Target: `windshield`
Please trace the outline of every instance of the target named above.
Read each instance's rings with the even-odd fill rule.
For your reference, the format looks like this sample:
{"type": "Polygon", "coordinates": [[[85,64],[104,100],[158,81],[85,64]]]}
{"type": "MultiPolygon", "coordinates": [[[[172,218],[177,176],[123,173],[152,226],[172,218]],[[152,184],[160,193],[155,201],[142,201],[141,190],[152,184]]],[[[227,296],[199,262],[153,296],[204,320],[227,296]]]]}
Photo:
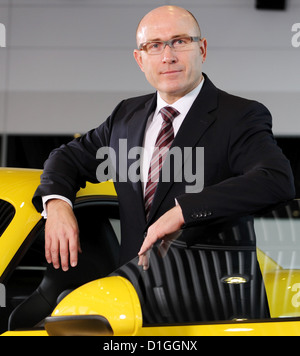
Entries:
{"type": "Polygon", "coordinates": [[[15,210],[13,206],[8,202],[4,200],[0,199],[0,237],[4,232],[13,218],[15,214],[15,210]]]}
{"type": "Polygon", "coordinates": [[[138,265],[138,257],[116,271],[113,275],[120,275],[131,281],[137,291],[142,309],[144,326],[168,324],[196,323],[226,321],[242,321],[252,319],[262,319],[300,317],[300,224],[299,200],[294,200],[286,205],[278,207],[267,213],[256,217],[244,217],[229,221],[222,221],[206,226],[198,226],[183,230],[180,236],[173,240],[167,249],[162,249],[160,244],[155,245],[149,255],[149,268],[145,270],[138,265]]]}

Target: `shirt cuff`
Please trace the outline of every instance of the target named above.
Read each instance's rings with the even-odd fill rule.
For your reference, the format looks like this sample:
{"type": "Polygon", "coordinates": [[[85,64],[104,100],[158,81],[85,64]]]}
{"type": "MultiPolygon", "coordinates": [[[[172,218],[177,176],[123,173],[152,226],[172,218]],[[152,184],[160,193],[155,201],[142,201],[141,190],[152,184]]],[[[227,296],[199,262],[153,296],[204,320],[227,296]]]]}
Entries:
{"type": "Polygon", "coordinates": [[[60,195],[58,195],[52,194],[54,195],[50,195],[44,196],[42,198],[43,206],[43,210],[41,214],[44,219],[47,219],[47,210],[46,203],[50,200],[54,199],[58,199],[62,200],[66,202],[73,208],[73,205],[71,201],[67,198],[60,195]]]}

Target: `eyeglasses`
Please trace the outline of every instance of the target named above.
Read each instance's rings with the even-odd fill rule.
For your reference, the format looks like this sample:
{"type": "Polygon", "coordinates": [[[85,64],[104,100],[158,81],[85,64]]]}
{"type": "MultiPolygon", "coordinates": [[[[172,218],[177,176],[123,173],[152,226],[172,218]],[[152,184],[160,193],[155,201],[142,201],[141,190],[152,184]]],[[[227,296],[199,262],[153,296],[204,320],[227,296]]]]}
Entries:
{"type": "Polygon", "coordinates": [[[140,43],[139,49],[140,51],[144,51],[151,55],[157,55],[162,53],[167,45],[176,51],[183,51],[187,49],[192,42],[197,42],[201,41],[201,37],[185,36],[187,37],[180,37],[172,39],[168,41],[148,41],[141,44],[140,43]]]}

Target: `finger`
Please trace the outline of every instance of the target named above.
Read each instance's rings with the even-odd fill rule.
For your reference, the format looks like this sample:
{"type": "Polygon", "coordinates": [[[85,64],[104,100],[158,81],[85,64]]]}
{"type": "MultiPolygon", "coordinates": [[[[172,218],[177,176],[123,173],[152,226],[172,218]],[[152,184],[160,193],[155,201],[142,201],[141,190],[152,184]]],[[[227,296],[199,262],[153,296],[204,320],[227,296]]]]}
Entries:
{"type": "Polygon", "coordinates": [[[156,240],[151,239],[151,238],[148,234],[144,241],[138,254],[139,256],[141,255],[145,255],[147,251],[151,249],[152,248],[154,243],[157,240],[155,239],[156,240]]]}
{"type": "Polygon", "coordinates": [[[144,271],[146,268],[147,270],[148,264],[146,261],[146,257],[145,255],[141,255],[140,257],[139,255],[139,260],[138,265],[142,267],[144,271]]]}
{"type": "Polygon", "coordinates": [[[138,262],[138,266],[143,266],[143,257],[145,256],[141,255],[140,254],[138,262]]]}
{"type": "Polygon", "coordinates": [[[138,265],[143,267],[144,266],[147,264],[148,264],[146,260],[147,256],[145,255],[140,255],[139,258],[138,265]]]}
{"type": "Polygon", "coordinates": [[[54,238],[52,238],[51,241],[51,245],[50,249],[51,259],[53,265],[55,269],[58,269],[60,267],[59,256],[59,244],[58,239],[54,238]]]}
{"type": "Polygon", "coordinates": [[[67,271],[69,268],[69,245],[67,240],[65,239],[61,239],[60,242],[59,251],[60,249],[60,256],[61,266],[63,270],[63,271],[67,271]]]}
{"type": "Polygon", "coordinates": [[[143,269],[144,271],[149,269],[150,265],[150,256],[151,250],[148,250],[144,256],[143,267],[143,269]]]}
{"type": "Polygon", "coordinates": [[[72,239],[70,239],[69,243],[70,259],[70,263],[72,267],[76,267],[78,262],[78,252],[82,252],[81,249],[78,237],[72,239]]]}
{"type": "Polygon", "coordinates": [[[45,236],[45,256],[46,260],[48,263],[52,263],[51,254],[51,240],[45,236]]]}
{"type": "Polygon", "coordinates": [[[150,266],[150,254],[151,250],[148,251],[144,254],[139,256],[139,258],[138,265],[143,267],[143,270],[147,270],[150,266]]]}

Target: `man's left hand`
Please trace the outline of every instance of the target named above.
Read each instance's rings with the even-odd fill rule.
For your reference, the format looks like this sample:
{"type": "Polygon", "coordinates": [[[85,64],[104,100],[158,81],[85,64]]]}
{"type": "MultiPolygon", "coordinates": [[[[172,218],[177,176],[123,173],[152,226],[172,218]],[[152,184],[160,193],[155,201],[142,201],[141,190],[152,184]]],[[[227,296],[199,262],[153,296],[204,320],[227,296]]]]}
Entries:
{"type": "Polygon", "coordinates": [[[147,235],[144,241],[138,254],[139,256],[139,265],[144,267],[144,269],[148,269],[149,259],[149,252],[154,244],[159,240],[162,240],[161,247],[163,248],[164,246],[168,247],[170,243],[178,234],[174,234],[179,231],[184,223],[184,220],[181,208],[178,204],[176,206],[168,211],[163,215],[154,223],[150,226],[147,232],[147,235]]]}

